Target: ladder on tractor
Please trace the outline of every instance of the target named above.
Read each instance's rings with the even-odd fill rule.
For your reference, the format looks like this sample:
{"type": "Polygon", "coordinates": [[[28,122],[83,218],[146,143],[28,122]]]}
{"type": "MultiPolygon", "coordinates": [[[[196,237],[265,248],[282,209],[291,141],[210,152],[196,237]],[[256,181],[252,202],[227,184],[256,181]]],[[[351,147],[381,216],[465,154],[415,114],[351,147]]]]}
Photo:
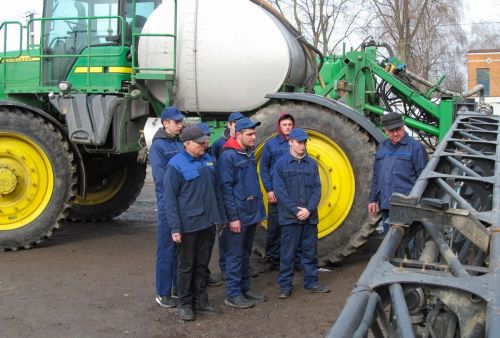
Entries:
{"type": "Polygon", "coordinates": [[[452,127],[440,143],[408,196],[392,194],[389,220],[391,226],[377,252],[371,259],[355,286],[344,308],[327,337],[366,337],[369,331],[375,337],[495,337],[500,330],[500,226],[500,117],[467,112],[458,115],[452,127]]]}
{"type": "Polygon", "coordinates": [[[169,106],[171,102],[171,94],[176,75],[177,47],[177,0],[174,0],[174,12],[173,19],[174,23],[173,25],[174,29],[173,33],[145,33],[137,32],[135,27],[135,17],[133,18],[132,25],[133,29],[132,34],[131,52],[132,56],[132,71],[131,84],[135,85],[137,80],[155,80],[166,81],[167,85],[165,94],[166,100],[165,105],[169,106]],[[169,38],[173,39],[172,63],[172,67],[168,68],[164,67],[140,67],[138,64],[138,42],[140,37],[146,37],[169,38]]]}

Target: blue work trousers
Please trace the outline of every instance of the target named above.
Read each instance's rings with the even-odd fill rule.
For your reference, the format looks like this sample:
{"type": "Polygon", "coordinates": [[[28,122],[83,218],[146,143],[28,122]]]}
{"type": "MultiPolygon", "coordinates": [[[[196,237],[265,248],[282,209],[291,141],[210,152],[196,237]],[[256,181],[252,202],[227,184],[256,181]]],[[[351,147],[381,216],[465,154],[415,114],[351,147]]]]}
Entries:
{"type": "Polygon", "coordinates": [[[301,251],[300,260],[303,273],[303,282],[304,288],[312,288],[316,287],[318,283],[317,234],[317,224],[290,224],[281,226],[281,248],[280,271],[278,281],[281,291],[291,291],[293,287],[294,264],[299,246],[301,246],[301,251]]]}
{"type": "Polygon", "coordinates": [[[280,258],[280,239],[281,233],[280,228],[278,222],[278,207],[276,203],[268,203],[267,231],[266,238],[266,245],[265,249],[266,257],[270,259],[275,262],[279,262],[280,258]]]}
{"type": "Polygon", "coordinates": [[[256,224],[246,226],[241,226],[241,233],[235,233],[230,231],[229,227],[225,227],[227,249],[225,266],[226,280],[226,294],[228,298],[236,297],[250,290],[251,284],[249,273],[249,266],[255,232],[256,228],[256,224]]]}
{"type": "Polygon", "coordinates": [[[171,296],[172,288],[176,288],[177,263],[176,248],[175,242],[172,240],[170,228],[168,225],[161,225],[159,224],[157,228],[157,245],[156,268],[156,288],[158,296],[171,296]]]}

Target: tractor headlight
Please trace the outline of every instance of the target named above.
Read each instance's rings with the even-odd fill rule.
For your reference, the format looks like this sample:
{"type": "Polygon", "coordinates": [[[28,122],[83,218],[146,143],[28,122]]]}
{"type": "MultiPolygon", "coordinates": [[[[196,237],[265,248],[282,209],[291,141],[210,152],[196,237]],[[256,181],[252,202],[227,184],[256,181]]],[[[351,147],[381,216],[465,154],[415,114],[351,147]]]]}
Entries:
{"type": "Polygon", "coordinates": [[[72,86],[71,82],[63,81],[58,84],[59,91],[64,95],[67,94],[71,91],[72,86]]]}

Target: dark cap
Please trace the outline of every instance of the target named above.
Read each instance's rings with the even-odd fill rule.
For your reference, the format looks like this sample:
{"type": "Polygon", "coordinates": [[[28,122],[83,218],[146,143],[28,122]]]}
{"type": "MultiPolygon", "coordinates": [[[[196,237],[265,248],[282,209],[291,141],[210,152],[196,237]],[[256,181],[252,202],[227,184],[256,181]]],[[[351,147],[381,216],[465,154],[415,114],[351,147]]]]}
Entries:
{"type": "Polygon", "coordinates": [[[201,123],[197,123],[196,126],[200,128],[207,136],[210,136],[212,133],[208,124],[203,122],[199,122],[201,123]]]}
{"type": "Polygon", "coordinates": [[[238,112],[234,112],[230,114],[228,118],[228,122],[235,121],[236,121],[244,117],[244,115],[242,113],[238,112]]]}
{"type": "Polygon", "coordinates": [[[184,119],[185,117],[177,108],[173,106],[170,106],[163,109],[161,116],[161,121],[167,120],[167,119],[176,121],[180,121],[184,119]]]}
{"type": "Polygon", "coordinates": [[[290,139],[294,139],[297,141],[301,142],[305,141],[309,139],[308,135],[303,129],[299,128],[293,128],[289,134],[288,137],[290,139]]]}
{"type": "Polygon", "coordinates": [[[255,122],[250,119],[246,117],[243,117],[236,121],[235,131],[238,132],[239,132],[244,129],[253,129],[258,126],[261,125],[261,122],[255,122]]]}
{"type": "Polygon", "coordinates": [[[204,131],[197,126],[190,126],[183,129],[183,130],[180,136],[180,140],[183,142],[189,141],[193,141],[197,143],[203,143],[209,140],[211,138],[210,137],[206,135],[204,131]]]}
{"type": "Polygon", "coordinates": [[[402,117],[400,114],[394,112],[390,112],[382,117],[382,124],[385,129],[390,130],[397,129],[403,126],[404,125],[402,117]]]}

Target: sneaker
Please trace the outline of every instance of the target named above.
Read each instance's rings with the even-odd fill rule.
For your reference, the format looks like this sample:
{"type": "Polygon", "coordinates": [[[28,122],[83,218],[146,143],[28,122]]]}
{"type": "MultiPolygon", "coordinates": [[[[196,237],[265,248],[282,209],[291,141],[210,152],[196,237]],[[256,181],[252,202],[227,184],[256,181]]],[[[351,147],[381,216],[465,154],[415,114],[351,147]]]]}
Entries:
{"type": "Polygon", "coordinates": [[[291,290],[284,290],[280,289],[280,293],[278,294],[278,298],[282,299],[286,299],[290,297],[291,295],[291,290]]]}
{"type": "Polygon", "coordinates": [[[193,311],[191,307],[189,306],[180,306],[178,309],[178,314],[180,319],[184,321],[191,321],[195,320],[195,316],[193,311]]]}
{"type": "Polygon", "coordinates": [[[264,302],[268,300],[267,299],[266,296],[252,290],[249,290],[243,293],[243,294],[246,299],[252,301],[260,301],[264,302]]]}
{"type": "Polygon", "coordinates": [[[158,295],[155,300],[161,306],[167,308],[175,308],[177,305],[177,300],[170,296],[160,296],[158,295]]]}
{"type": "Polygon", "coordinates": [[[245,298],[243,295],[241,295],[234,297],[225,299],[225,304],[232,307],[237,308],[250,308],[254,306],[254,302],[251,301],[245,298]]]}
{"type": "Polygon", "coordinates": [[[219,280],[213,277],[211,276],[213,275],[209,275],[207,279],[206,284],[208,286],[219,286],[223,284],[222,280],[219,280]]]}
{"type": "Polygon", "coordinates": [[[202,305],[195,305],[195,311],[207,314],[219,314],[222,312],[218,307],[207,302],[202,305]]]}
{"type": "Polygon", "coordinates": [[[318,285],[315,286],[311,288],[308,288],[304,287],[305,290],[312,293],[326,293],[330,292],[330,290],[322,286],[318,285]]]}

